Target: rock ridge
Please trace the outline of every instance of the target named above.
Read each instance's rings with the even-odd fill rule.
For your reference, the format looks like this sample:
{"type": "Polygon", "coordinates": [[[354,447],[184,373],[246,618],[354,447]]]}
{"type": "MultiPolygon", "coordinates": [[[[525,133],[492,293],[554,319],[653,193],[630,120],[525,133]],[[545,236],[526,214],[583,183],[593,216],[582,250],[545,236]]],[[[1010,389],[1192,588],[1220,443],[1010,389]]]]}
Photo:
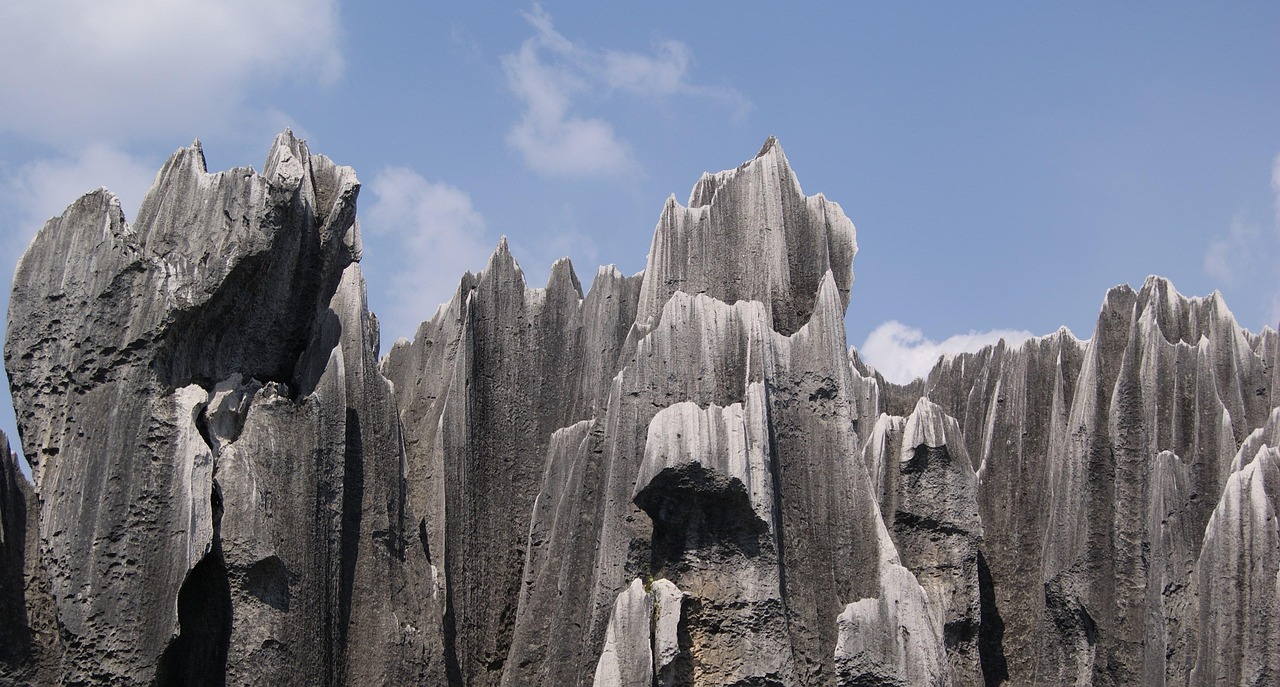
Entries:
{"type": "Polygon", "coordinates": [[[738,168],[701,175],[684,206],[670,197],[659,215],[644,272],[630,276],[603,266],[586,294],[570,261],[556,261],[544,286],[531,286],[503,237],[480,272],[463,274],[451,299],[384,355],[362,276],[357,177],[286,131],[274,140],[263,166],[209,174],[199,142],[169,157],[131,224],[106,190],[87,193],[41,230],[17,266],[4,354],[31,482],[23,479],[13,451],[0,450],[0,684],[895,685],[1271,684],[1280,673],[1280,338],[1242,329],[1219,295],[1185,298],[1161,277],[1108,291],[1089,340],[1061,331],[940,360],[925,380],[890,385],[847,347],[844,326],[857,247],[854,227],[837,203],[805,193],[775,137],[738,168]]]}

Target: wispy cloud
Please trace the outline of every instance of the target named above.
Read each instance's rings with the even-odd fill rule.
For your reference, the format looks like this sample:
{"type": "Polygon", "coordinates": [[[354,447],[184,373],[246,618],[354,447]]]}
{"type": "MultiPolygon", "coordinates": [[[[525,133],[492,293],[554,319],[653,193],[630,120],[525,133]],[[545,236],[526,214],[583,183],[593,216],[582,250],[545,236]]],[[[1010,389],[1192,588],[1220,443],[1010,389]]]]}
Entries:
{"type": "Polygon", "coordinates": [[[1030,332],[1023,330],[995,330],[955,335],[939,342],[926,338],[922,331],[896,321],[889,321],[880,325],[870,333],[862,346],[857,349],[863,361],[875,368],[889,381],[902,384],[927,375],[940,357],[967,352],[975,352],[986,346],[996,344],[1002,339],[1011,345],[1018,345],[1032,337],[1030,332]]]}
{"type": "Polygon", "coordinates": [[[0,109],[0,129],[69,149],[93,141],[126,141],[172,134],[191,135],[192,129],[206,133],[235,126],[249,115],[242,112],[250,88],[294,78],[330,83],[343,73],[338,0],[219,1],[173,0],[158,3],[147,0],[45,0],[0,3],[0,92],[5,93],[5,106],[0,109]]]}
{"type": "Polygon", "coordinates": [[[398,337],[412,338],[420,322],[429,319],[440,304],[451,298],[464,271],[482,269],[492,248],[491,242],[485,239],[485,223],[467,193],[451,185],[429,181],[413,170],[401,166],[382,169],[364,189],[373,196],[373,203],[361,211],[362,225],[368,240],[385,244],[374,250],[366,250],[363,262],[366,278],[391,300],[379,310],[383,343],[388,344],[398,337]]]}
{"type": "Polygon", "coordinates": [[[1205,253],[1203,264],[1205,272],[1225,286],[1259,288],[1269,301],[1269,322],[1274,327],[1280,320],[1280,154],[1273,159],[1271,173],[1273,214],[1269,221],[1260,223],[1250,221],[1240,214],[1233,218],[1225,234],[1212,237],[1205,253]]]}
{"type": "Polygon", "coordinates": [[[606,119],[581,114],[581,102],[586,96],[607,97],[616,93],[642,98],[661,98],[683,95],[713,98],[724,102],[734,116],[741,116],[749,104],[735,91],[695,85],[689,81],[690,50],[681,41],[658,42],[651,54],[592,48],[573,42],[556,30],[549,14],[537,4],[525,17],[536,32],[517,51],[502,58],[509,87],[525,107],[522,117],[507,134],[507,143],[521,153],[528,167],[538,173],[554,176],[622,175],[640,169],[631,148],[606,119]]]}
{"type": "MultiPolygon", "coordinates": [[[[1280,328],[1280,249],[1272,255],[1272,283],[1270,318],[1270,323],[1280,328]]],[[[1273,236],[1276,240],[1275,247],[1280,248],[1280,154],[1273,159],[1271,183],[1274,201],[1275,219],[1273,236]]]]}
{"type": "Polygon", "coordinates": [[[1239,281],[1242,269],[1254,260],[1254,253],[1262,242],[1263,232],[1259,225],[1250,222],[1238,215],[1231,222],[1226,234],[1212,239],[1204,257],[1204,270],[1211,276],[1226,284],[1235,284],[1239,281]]]}
{"type": "Polygon", "coordinates": [[[0,243],[11,252],[23,252],[30,240],[47,219],[60,215],[66,207],[78,197],[105,184],[119,198],[127,219],[132,220],[145,193],[153,181],[160,162],[137,158],[117,148],[103,144],[92,144],[70,155],[38,160],[21,166],[0,180],[0,200],[12,212],[10,229],[0,243]]]}

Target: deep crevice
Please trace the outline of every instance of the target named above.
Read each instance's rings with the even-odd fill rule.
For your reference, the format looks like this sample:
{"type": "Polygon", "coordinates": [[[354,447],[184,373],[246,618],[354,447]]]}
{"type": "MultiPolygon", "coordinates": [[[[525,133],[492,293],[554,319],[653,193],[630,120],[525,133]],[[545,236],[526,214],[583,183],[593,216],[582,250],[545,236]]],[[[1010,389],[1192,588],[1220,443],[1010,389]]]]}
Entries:
{"type": "Polygon", "coordinates": [[[992,686],[1004,683],[1008,678],[1007,661],[1003,646],[1004,623],[996,603],[993,579],[984,555],[980,550],[977,555],[977,562],[980,610],[978,633],[978,649],[985,685],[992,686]]]}
{"type": "Polygon", "coordinates": [[[364,455],[362,434],[359,414],[352,407],[346,410],[346,425],[342,490],[342,510],[340,534],[339,586],[337,630],[338,636],[336,655],[335,674],[343,676],[345,671],[347,644],[359,549],[359,540],[363,515],[364,473],[364,455]]]}
{"type": "Polygon", "coordinates": [[[751,558],[761,555],[761,540],[768,534],[768,527],[753,509],[750,498],[741,482],[697,463],[665,468],[632,500],[648,514],[653,523],[651,569],[655,574],[684,559],[686,552],[705,549],[719,549],[727,553],[744,555],[751,558]]]}
{"type": "Polygon", "coordinates": [[[213,514],[213,535],[211,549],[189,572],[179,591],[178,598],[179,635],[172,640],[159,659],[154,684],[158,687],[221,687],[226,684],[226,666],[232,626],[231,592],[220,540],[220,521],[223,510],[220,488],[215,479],[210,496],[213,514]]]}

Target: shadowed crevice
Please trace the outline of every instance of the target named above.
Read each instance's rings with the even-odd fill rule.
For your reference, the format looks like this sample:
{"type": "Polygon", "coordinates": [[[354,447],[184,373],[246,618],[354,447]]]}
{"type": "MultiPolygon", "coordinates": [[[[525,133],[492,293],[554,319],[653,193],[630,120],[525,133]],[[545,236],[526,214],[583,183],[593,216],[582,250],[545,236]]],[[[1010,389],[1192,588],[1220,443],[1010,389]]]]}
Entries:
{"type": "Polygon", "coordinates": [[[342,492],[342,510],[340,536],[338,619],[338,643],[335,653],[334,673],[341,676],[345,673],[347,643],[359,551],[359,540],[363,516],[364,472],[364,450],[359,413],[349,407],[346,412],[346,424],[342,492]]]}
{"type": "Polygon", "coordinates": [[[760,539],[768,534],[767,526],[754,511],[745,487],[739,480],[727,477],[698,463],[665,468],[635,496],[634,502],[649,515],[653,523],[651,566],[655,573],[683,560],[687,551],[716,548],[750,557],[758,556],[762,549],[760,539]]]}
{"type": "Polygon", "coordinates": [[[223,510],[219,486],[215,480],[211,495],[213,510],[214,531],[211,550],[190,570],[178,593],[179,635],[172,640],[159,659],[154,684],[158,687],[221,687],[226,684],[226,667],[232,627],[231,591],[221,545],[219,526],[223,510]]]}
{"type": "Polygon", "coordinates": [[[978,648],[985,685],[992,686],[1001,684],[1008,680],[1007,664],[1003,645],[1004,623],[996,603],[993,578],[983,553],[979,550],[977,557],[980,611],[980,619],[978,631],[978,648]]]}

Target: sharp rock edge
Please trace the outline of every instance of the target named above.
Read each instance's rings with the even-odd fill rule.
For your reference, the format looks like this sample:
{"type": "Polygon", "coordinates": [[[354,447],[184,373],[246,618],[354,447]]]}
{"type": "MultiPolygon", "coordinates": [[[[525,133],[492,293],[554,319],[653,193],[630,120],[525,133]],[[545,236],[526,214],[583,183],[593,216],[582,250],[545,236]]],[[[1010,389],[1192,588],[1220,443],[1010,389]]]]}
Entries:
{"type": "Polygon", "coordinates": [[[108,191],[89,192],[43,228],[17,266],[4,353],[32,484],[7,448],[0,455],[0,684],[214,684],[687,685],[1270,684],[1280,677],[1277,507],[1280,479],[1280,340],[1241,329],[1220,297],[1185,298],[1159,277],[1106,294],[1093,337],[1080,342],[1069,331],[942,360],[924,381],[890,385],[845,347],[844,314],[853,278],[854,228],[836,203],[804,193],[775,138],[739,168],[701,177],[684,207],[671,198],[661,212],[645,271],[629,277],[602,267],[585,297],[571,263],[558,260],[545,287],[531,288],[503,240],[481,273],[463,275],[452,299],[379,361],[378,327],[365,302],[355,176],[286,131],[274,141],[261,174],[247,167],[210,175],[198,143],[171,156],[130,225],[108,191]]]}

